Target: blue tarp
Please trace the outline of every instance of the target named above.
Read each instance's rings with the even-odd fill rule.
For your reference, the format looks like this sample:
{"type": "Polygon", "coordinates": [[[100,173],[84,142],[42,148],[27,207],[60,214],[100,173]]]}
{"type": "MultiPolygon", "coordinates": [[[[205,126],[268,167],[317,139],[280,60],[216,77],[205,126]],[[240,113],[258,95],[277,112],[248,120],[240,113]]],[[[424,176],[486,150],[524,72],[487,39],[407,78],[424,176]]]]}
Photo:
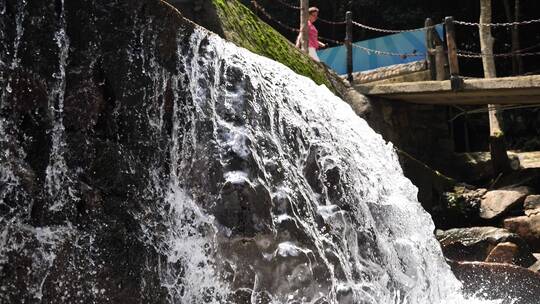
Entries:
{"type": "MultiPolygon", "coordinates": [[[[425,31],[421,30],[420,31],[400,33],[363,41],[352,43],[356,45],[374,50],[404,54],[417,54],[420,56],[395,56],[379,55],[367,52],[359,48],[353,46],[353,72],[365,71],[392,65],[406,63],[425,59],[426,49],[425,40],[425,31]]],[[[346,49],[343,45],[318,51],[318,55],[321,61],[326,64],[337,73],[342,75],[347,73],[346,66],[346,49]]],[[[435,27],[441,38],[443,34],[443,26],[440,24],[435,27]]]]}

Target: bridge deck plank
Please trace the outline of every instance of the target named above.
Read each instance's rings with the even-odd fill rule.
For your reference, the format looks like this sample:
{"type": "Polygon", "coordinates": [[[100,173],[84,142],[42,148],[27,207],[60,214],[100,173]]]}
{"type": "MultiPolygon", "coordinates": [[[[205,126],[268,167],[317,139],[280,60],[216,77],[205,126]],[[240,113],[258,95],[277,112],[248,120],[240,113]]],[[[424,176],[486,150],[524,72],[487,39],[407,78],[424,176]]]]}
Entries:
{"type": "Polygon", "coordinates": [[[376,96],[388,99],[413,103],[449,105],[453,104],[458,105],[510,104],[533,104],[540,103],[540,75],[534,75],[532,76],[525,76],[485,79],[465,79],[464,82],[463,90],[457,92],[451,91],[450,81],[428,81],[372,85],[368,84],[359,84],[355,85],[355,89],[361,93],[368,96],[376,96]]]}

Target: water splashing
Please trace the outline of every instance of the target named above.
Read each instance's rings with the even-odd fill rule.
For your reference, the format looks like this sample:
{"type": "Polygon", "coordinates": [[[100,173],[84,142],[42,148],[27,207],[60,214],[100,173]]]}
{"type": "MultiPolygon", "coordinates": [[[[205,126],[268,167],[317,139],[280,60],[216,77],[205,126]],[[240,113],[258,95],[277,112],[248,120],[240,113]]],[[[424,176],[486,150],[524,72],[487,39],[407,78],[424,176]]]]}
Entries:
{"type": "Polygon", "coordinates": [[[58,24],[58,28],[54,36],[55,41],[58,48],[59,60],[58,71],[53,74],[54,81],[51,89],[49,93],[49,114],[53,123],[52,129],[50,133],[52,141],[49,159],[49,164],[46,170],[46,188],[49,195],[53,198],[53,202],[49,208],[50,211],[57,212],[62,210],[63,206],[69,198],[70,192],[68,188],[66,188],[67,170],[63,153],[65,148],[63,119],[64,101],[66,82],[66,68],[69,51],[69,40],[66,34],[66,23],[64,7],[64,0],[61,0],[61,10],[58,24]]]}

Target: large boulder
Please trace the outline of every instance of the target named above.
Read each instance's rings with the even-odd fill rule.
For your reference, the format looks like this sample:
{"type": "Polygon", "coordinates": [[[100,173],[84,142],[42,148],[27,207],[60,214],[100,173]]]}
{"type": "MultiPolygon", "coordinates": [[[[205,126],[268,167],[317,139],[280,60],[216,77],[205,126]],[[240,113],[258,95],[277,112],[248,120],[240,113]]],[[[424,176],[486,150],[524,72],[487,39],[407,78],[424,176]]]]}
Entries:
{"type": "Polygon", "coordinates": [[[540,214],[533,214],[535,215],[527,216],[512,217],[504,220],[504,227],[509,230],[517,234],[527,241],[534,250],[540,250],[540,214]]]}
{"type": "Polygon", "coordinates": [[[502,216],[514,208],[520,205],[529,194],[531,194],[531,189],[527,187],[516,187],[490,191],[485,194],[481,201],[480,208],[480,217],[489,220],[502,216]]]}
{"type": "Polygon", "coordinates": [[[537,262],[528,268],[531,270],[535,272],[540,272],[540,253],[534,253],[533,255],[537,260],[537,262]]]}
{"type": "Polygon", "coordinates": [[[519,247],[515,244],[511,242],[504,242],[496,245],[491,251],[485,261],[488,262],[502,263],[513,264],[519,253],[519,247]]]}
{"type": "MultiPolygon", "coordinates": [[[[517,235],[504,229],[492,227],[474,227],[470,228],[457,228],[444,231],[438,229],[436,235],[441,245],[444,254],[447,258],[458,261],[485,261],[493,251],[499,244],[508,243],[516,247],[511,262],[516,265],[527,267],[533,264],[536,260],[532,255],[526,242],[517,235]]],[[[503,249],[499,246],[498,250],[503,249]]]]}
{"type": "Polygon", "coordinates": [[[458,262],[450,261],[449,263],[456,276],[463,284],[463,289],[465,293],[476,296],[482,296],[489,299],[496,300],[503,299],[502,304],[537,304],[540,297],[540,274],[525,268],[513,265],[498,263],[476,262],[458,262]]]}
{"type": "Polygon", "coordinates": [[[540,195],[530,195],[525,198],[524,203],[524,208],[523,206],[524,211],[527,216],[540,213],[540,195]]]}

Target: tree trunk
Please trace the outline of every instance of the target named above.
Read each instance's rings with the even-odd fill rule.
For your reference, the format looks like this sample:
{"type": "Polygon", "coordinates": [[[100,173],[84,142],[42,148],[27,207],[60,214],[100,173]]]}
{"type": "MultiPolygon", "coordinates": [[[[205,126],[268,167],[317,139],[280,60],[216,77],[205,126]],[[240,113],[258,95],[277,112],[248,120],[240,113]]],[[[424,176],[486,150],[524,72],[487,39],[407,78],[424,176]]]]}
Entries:
{"type": "MultiPolygon", "coordinates": [[[[496,105],[488,105],[490,129],[490,150],[491,158],[495,174],[506,172],[510,170],[510,166],[505,144],[504,135],[501,129],[500,121],[498,116],[499,112],[499,107],[496,105]]],[[[483,58],[484,78],[497,78],[496,73],[494,57],[488,54],[493,54],[493,38],[491,34],[491,27],[481,25],[479,26],[481,49],[481,53],[486,54],[483,58]]],[[[487,24],[492,22],[492,13],[491,0],[480,0],[480,24],[487,24]]]]}
{"type": "Polygon", "coordinates": [[[301,0],[301,5],[300,28],[301,44],[301,48],[304,52],[308,53],[309,39],[309,32],[308,25],[309,11],[308,13],[309,5],[309,0],[301,0]]]}
{"type": "MultiPolygon", "coordinates": [[[[519,0],[515,0],[514,7],[514,13],[512,13],[512,8],[510,5],[510,0],[504,0],[505,14],[506,12],[507,22],[519,22],[520,2],[519,0]]],[[[514,52],[518,51],[520,49],[519,34],[519,26],[515,25],[511,27],[511,40],[512,42],[511,47],[511,51],[514,52]]],[[[515,77],[515,75],[519,75],[523,73],[523,64],[520,56],[514,55],[512,58],[512,73],[515,77]]]]}

